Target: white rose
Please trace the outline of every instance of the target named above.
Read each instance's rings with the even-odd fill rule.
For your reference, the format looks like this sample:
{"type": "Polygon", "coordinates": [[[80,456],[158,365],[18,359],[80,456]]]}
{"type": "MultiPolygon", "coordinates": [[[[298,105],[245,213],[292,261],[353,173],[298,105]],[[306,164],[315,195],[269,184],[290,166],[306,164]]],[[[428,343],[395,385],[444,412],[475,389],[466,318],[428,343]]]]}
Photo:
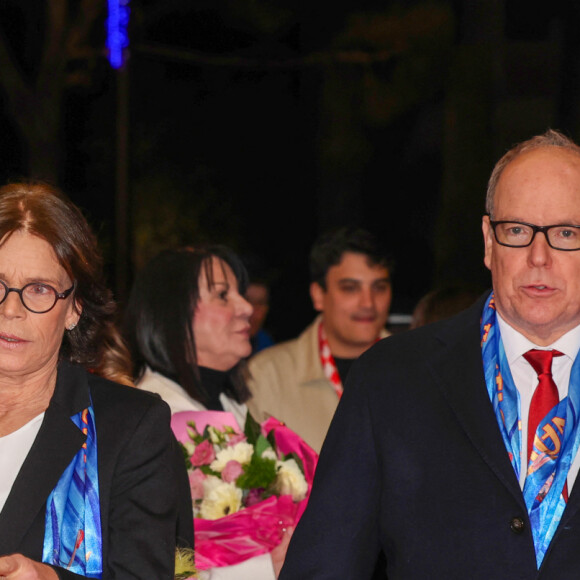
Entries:
{"type": "Polygon", "coordinates": [[[209,476],[204,482],[204,497],[199,509],[199,517],[206,519],[213,520],[235,513],[242,507],[242,490],[232,484],[226,483],[214,476],[209,476]]]}
{"type": "Polygon", "coordinates": [[[222,472],[229,460],[234,460],[243,465],[248,464],[251,460],[254,450],[252,445],[244,441],[225,448],[221,450],[217,453],[216,458],[210,465],[211,469],[217,472],[222,472]]]}
{"type": "Polygon", "coordinates": [[[308,489],[308,485],[298,465],[294,459],[290,458],[285,461],[277,461],[277,476],[275,484],[276,490],[282,495],[291,494],[294,501],[300,501],[305,498],[308,489]]]}
{"type": "Polygon", "coordinates": [[[270,448],[265,449],[262,454],[262,458],[267,459],[271,459],[277,461],[278,457],[273,449],[269,447],[270,448]]]}
{"type": "Polygon", "coordinates": [[[204,497],[216,488],[224,483],[220,478],[213,475],[208,475],[203,481],[204,497]]]}

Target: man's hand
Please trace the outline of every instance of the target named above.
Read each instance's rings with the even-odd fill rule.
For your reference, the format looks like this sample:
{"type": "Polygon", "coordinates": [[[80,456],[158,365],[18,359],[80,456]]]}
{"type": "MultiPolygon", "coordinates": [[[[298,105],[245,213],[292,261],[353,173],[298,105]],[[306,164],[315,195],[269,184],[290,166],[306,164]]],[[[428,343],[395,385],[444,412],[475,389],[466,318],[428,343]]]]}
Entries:
{"type": "Polygon", "coordinates": [[[13,580],[59,580],[56,572],[50,567],[44,564],[32,560],[20,554],[14,554],[12,555],[0,557],[0,578],[5,578],[13,580]]]}

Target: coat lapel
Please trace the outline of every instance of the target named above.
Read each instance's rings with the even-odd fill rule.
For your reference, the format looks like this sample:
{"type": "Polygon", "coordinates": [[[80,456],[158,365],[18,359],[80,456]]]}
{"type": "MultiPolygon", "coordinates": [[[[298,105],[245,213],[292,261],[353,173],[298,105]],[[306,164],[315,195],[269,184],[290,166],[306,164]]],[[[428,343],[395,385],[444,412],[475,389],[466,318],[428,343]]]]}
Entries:
{"type": "Polygon", "coordinates": [[[480,343],[480,319],[484,301],[483,297],[473,307],[450,320],[447,324],[441,325],[436,337],[441,346],[427,361],[435,381],[443,393],[459,422],[474,446],[499,479],[509,490],[525,511],[525,505],[520,487],[507,453],[487,391],[484,377],[480,343]]]}
{"type": "MultiPolygon", "coordinates": [[[[450,320],[448,324],[442,326],[436,337],[442,347],[427,362],[439,387],[448,401],[464,430],[481,456],[521,505],[523,513],[527,513],[524,499],[501,436],[485,384],[479,340],[479,321],[484,299],[469,310],[450,320]],[[475,388],[465,384],[466,378],[471,382],[477,376],[475,388]]],[[[580,479],[577,479],[571,491],[569,499],[555,534],[544,559],[545,563],[562,530],[572,525],[571,520],[578,515],[580,508],[580,479]]]]}
{"type": "Polygon", "coordinates": [[[62,474],[84,442],[86,438],[69,418],[88,406],[90,400],[86,378],[69,364],[60,363],[55,391],[36,439],[16,479],[0,516],[0,555],[18,551],[21,542],[41,512],[43,518],[47,499],[62,474]],[[83,388],[79,389],[78,380],[81,376],[83,388]]]}

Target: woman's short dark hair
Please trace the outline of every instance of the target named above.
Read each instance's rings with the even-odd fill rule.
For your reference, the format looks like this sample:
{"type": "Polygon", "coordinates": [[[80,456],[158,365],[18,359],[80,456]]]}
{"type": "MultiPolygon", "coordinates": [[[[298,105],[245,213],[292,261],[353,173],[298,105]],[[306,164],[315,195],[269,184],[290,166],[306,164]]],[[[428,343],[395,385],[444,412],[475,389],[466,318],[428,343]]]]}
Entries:
{"type": "Polygon", "coordinates": [[[33,181],[20,181],[0,187],[0,243],[4,242],[12,233],[19,231],[26,232],[45,240],[52,248],[58,261],[75,285],[73,297],[75,306],[82,312],[77,326],[72,330],[65,332],[60,350],[60,357],[80,364],[93,371],[106,376],[106,372],[101,373],[101,367],[105,362],[107,345],[117,341],[114,319],[115,305],[111,293],[104,283],[102,260],[95,237],[87,221],[79,209],[58,189],[46,183],[33,181]]]}
{"type": "MultiPolygon", "coordinates": [[[[220,245],[165,250],[152,259],[137,275],[126,307],[123,328],[133,362],[133,376],[137,382],[148,367],[176,382],[194,399],[203,403],[208,402],[208,395],[201,383],[197,361],[193,321],[200,294],[199,282],[203,267],[209,287],[213,286],[212,262],[214,258],[231,268],[237,281],[240,294],[244,294],[247,284],[247,272],[240,259],[229,249],[220,245]]],[[[233,390],[227,394],[239,402],[243,402],[249,398],[249,391],[245,383],[245,361],[241,361],[229,371],[233,390]]]]}

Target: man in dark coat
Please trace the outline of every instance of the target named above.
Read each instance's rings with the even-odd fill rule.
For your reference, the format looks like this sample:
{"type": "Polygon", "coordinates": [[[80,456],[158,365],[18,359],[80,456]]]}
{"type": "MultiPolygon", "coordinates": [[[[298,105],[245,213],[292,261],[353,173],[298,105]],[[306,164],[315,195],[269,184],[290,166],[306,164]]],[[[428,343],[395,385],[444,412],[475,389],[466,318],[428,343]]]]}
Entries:
{"type": "Polygon", "coordinates": [[[379,550],[385,553],[388,579],[570,579],[580,577],[580,485],[574,485],[580,464],[578,457],[580,390],[580,274],[580,148],[558,132],[550,131],[515,147],[499,161],[490,178],[483,228],[486,266],[491,270],[494,291],[455,317],[380,341],[355,363],[322,451],[309,505],[291,541],[281,580],[370,579],[379,550]]]}

